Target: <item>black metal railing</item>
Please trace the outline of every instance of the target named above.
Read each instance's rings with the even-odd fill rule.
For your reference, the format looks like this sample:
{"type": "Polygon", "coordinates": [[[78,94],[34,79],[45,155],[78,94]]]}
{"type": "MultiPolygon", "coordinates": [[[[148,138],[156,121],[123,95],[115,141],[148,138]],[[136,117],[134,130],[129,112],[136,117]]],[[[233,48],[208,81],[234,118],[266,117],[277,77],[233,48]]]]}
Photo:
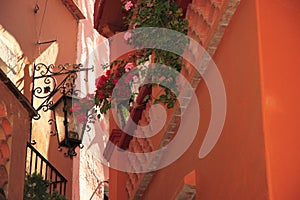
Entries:
{"type": "Polygon", "coordinates": [[[33,173],[39,174],[46,180],[50,181],[50,183],[48,187],[49,191],[50,195],[51,194],[55,191],[56,191],[60,194],[65,196],[66,192],[66,185],[67,181],[65,177],[61,175],[57,169],[45,158],[29,143],[27,143],[27,154],[26,159],[27,157],[26,164],[26,172],[29,174],[35,174],[33,173]]]}

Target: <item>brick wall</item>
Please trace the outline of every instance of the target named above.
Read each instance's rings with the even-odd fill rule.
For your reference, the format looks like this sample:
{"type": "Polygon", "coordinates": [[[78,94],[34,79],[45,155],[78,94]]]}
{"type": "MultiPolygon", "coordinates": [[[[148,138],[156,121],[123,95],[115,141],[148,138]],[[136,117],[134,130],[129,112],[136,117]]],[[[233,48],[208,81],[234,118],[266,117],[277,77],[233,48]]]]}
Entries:
{"type": "MultiPolygon", "coordinates": [[[[195,40],[204,47],[211,56],[213,55],[216,50],[229,23],[231,18],[235,12],[240,0],[232,0],[228,1],[222,0],[193,0],[192,4],[188,4],[186,16],[189,22],[188,32],[188,36],[195,40]]],[[[167,123],[160,133],[157,134],[156,138],[150,138],[138,139],[134,138],[130,141],[129,148],[130,151],[139,153],[142,152],[149,152],[167,144],[174,136],[178,127],[181,115],[181,111],[185,111],[191,99],[192,91],[186,90],[182,91],[186,91],[178,97],[181,98],[184,105],[181,105],[182,109],[178,108],[178,104],[172,111],[168,111],[167,123]]],[[[128,199],[141,199],[148,187],[155,172],[145,173],[146,174],[136,173],[127,173],[127,179],[126,188],[128,195],[128,199]]],[[[201,76],[197,73],[195,69],[186,62],[181,74],[189,80],[192,86],[193,90],[195,90],[201,80],[201,76]]],[[[150,102],[146,107],[139,122],[139,125],[144,125],[149,123],[149,108],[152,103],[150,102]]],[[[200,50],[191,45],[186,53],[197,56],[200,50]]],[[[127,160],[134,168],[136,161],[140,166],[144,161],[136,159],[127,160]]],[[[147,130],[139,128],[135,131],[137,135],[147,135],[147,130]]],[[[206,67],[206,62],[203,62],[203,71],[206,67]]],[[[158,162],[158,160],[153,160],[153,162],[158,162]]],[[[160,157],[155,158],[159,159],[160,157]]]]}
{"type": "MultiPolygon", "coordinates": [[[[23,199],[24,178],[25,172],[26,143],[28,138],[29,130],[30,118],[30,114],[19,101],[19,100],[6,85],[5,83],[0,80],[0,89],[1,93],[0,98],[0,188],[3,189],[5,194],[8,199],[20,200],[23,199]]],[[[17,90],[15,87],[15,91],[17,90]]]]}

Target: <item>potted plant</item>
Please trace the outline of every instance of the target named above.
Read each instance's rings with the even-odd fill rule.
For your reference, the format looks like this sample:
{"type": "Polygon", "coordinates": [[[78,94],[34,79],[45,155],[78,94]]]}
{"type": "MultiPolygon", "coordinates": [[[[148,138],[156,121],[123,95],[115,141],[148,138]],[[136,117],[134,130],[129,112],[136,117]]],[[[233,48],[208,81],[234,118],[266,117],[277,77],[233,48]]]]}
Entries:
{"type": "Polygon", "coordinates": [[[24,195],[23,199],[26,200],[68,200],[64,196],[55,191],[51,194],[49,194],[48,190],[48,186],[52,183],[48,180],[44,180],[42,176],[42,175],[35,173],[33,174],[26,174],[24,186],[24,195]]]}

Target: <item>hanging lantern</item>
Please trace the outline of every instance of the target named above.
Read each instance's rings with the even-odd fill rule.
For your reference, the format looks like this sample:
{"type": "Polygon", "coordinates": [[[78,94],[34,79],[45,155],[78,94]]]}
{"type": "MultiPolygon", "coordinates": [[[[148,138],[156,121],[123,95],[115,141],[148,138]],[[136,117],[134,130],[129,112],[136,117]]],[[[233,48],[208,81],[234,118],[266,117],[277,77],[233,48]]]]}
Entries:
{"type": "MultiPolygon", "coordinates": [[[[70,112],[70,108],[73,107],[74,102],[79,102],[79,99],[70,96],[64,95],[49,109],[53,110],[54,114],[55,124],[58,141],[60,147],[67,147],[68,151],[67,155],[71,157],[76,155],[75,149],[76,147],[81,145],[86,123],[79,122],[74,113],[70,112]]],[[[83,114],[86,115],[86,113],[83,114]]]]}

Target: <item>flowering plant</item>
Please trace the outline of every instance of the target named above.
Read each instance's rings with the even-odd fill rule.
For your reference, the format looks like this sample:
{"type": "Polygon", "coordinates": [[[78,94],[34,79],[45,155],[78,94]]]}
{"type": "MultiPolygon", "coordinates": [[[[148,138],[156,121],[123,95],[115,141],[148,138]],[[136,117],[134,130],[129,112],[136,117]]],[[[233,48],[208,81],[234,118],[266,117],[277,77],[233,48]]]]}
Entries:
{"type": "Polygon", "coordinates": [[[136,1],[128,0],[123,0],[124,8],[126,13],[125,22],[130,28],[145,27],[159,27],[171,29],[183,33],[187,34],[187,21],[183,17],[183,10],[176,5],[174,0],[134,0],[136,1]]]}
{"type": "MultiPolygon", "coordinates": [[[[125,22],[129,28],[134,29],[141,27],[157,27],[164,28],[176,31],[180,33],[187,34],[187,27],[188,23],[187,20],[183,19],[183,10],[176,5],[174,0],[125,0],[123,2],[126,15],[125,22]]],[[[156,29],[152,32],[146,32],[141,29],[142,31],[136,30],[132,33],[129,31],[125,33],[124,39],[131,45],[139,49],[142,46],[153,46],[153,41],[157,41],[157,38],[162,37],[164,33],[160,29],[156,29]]],[[[159,49],[148,49],[145,56],[147,60],[148,54],[155,54],[154,62],[170,66],[176,70],[180,72],[182,64],[179,54],[178,56],[177,54],[159,49]]],[[[183,53],[183,49],[189,42],[187,38],[179,35],[172,35],[172,41],[165,41],[167,46],[169,42],[173,43],[176,42],[176,44],[171,44],[173,49],[175,46],[178,52],[183,53]]]]}
{"type": "MultiPolygon", "coordinates": [[[[102,75],[96,79],[96,85],[95,104],[99,106],[100,108],[100,112],[105,114],[107,110],[111,108],[112,93],[115,92],[118,97],[118,99],[122,99],[122,97],[126,98],[126,94],[127,95],[131,93],[130,85],[132,82],[136,82],[138,81],[138,77],[137,76],[133,74],[128,72],[134,68],[135,68],[135,64],[134,60],[131,59],[127,61],[122,60],[118,60],[113,62],[108,66],[103,67],[107,69],[104,75],[102,75]],[[123,84],[119,84],[119,87],[114,91],[115,87],[118,82],[122,77],[122,76],[127,73],[129,73],[125,76],[125,78],[121,80],[123,84]]],[[[134,93],[133,95],[132,93],[132,99],[133,97],[134,93]]]]}
{"type": "MultiPolygon", "coordinates": [[[[166,45],[170,43],[177,48],[177,54],[160,49],[143,49],[143,46],[152,46],[153,43],[165,33],[161,32],[145,32],[138,27],[159,27],[173,30],[187,35],[187,20],[183,19],[183,11],[175,4],[175,0],[123,0],[123,7],[126,14],[125,21],[126,25],[131,29],[124,34],[124,39],[131,45],[137,49],[142,49],[137,51],[133,54],[129,55],[126,60],[117,60],[105,66],[106,72],[96,79],[96,88],[94,100],[96,105],[99,106],[101,113],[106,113],[112,106],[112,93],[115,92],[119,99],[125,98],[126,94],[131,94],[131,100],[134,100],[135,93],[131,93],[131,83],[137,82],[140,76],[128,72],[138,65],[143,64],[151,60],[151,56],[154,62],[159,66],[159,70],[156,69],[151,71],[150,67],[147,69],[146,78],[152,81],[156,79],[161,81],[153,84],[158,84],[164,82],[166,83],[161,85],[176,85],[176,77],[166,77],[166,75],[175,73],[166,71],[165,65],[169,66],[178,72],[180,72],[182,64],[182,59],[178,54],[182,54],[184,48],[189,42],[186,38],[179,35],[172,36],[172,41],[165,41],[166,45]],[[116,85],[123,75],[125,75],[124,83],[120,84],[116,89],[116,85]]],[[[163,87],[166,94],[161,94],[154,102],[156,103],[161,102],[167,105],[168,109],[174,107],[177,93],[167,87],[163,87]]]]}
{"type": "MultiPolygon", "coordinates": [[[[126,15],[125,20],[126,23],[131,30],[127,31],[124,36],[124,39],[131,45],[138,49],[142,48],[144,46],[154,46],[157,41],[161,42],[160,46],[169,47],[169,49],[173,49],[177,54],[172,52],[163,50],[159,48],[147,49],[142,54],[140,61],[142,63],[149,60],[149,55],[151,55],[154,62],[158,67],[152,72],[150,72],[152,81],[153,77],[160,80],[165,79],[163,84],[157,84],[159,85],[176,86],[176,77],[171,77],[174,73],[165,68],[166,65],[180,73],[183,62],[182,64],[182,58],[179,56],[184,52],[184,48],[188,45],[189,41],[187,37],[182,37],[181,33],[186,35],[188,22],[183,15],[183,10],[176,5],[176,0],[124,0],[123,3],[126,15]],[[166,28],[164,29],[159,29],[155,28],[151,29],[139,29],[139,27],[155,27],[166,28]],[[180,33],[177,34],[171,31],[166,31],[169,29],[180,33]],[[162,77],[168,74],[168,78],[164,77],[162,77]]],[[[158,99],[155,99],[155,103],[161,102],[167,105],[168,109],[174,107],[176,99],[177,91],[172,91],[167,87],[163,87],[166,94],[161,94],[158,99]]]]}
{"type": "Polygon", "coordinates": [[[73,113],[77,122],[78,123],[82,124],[86,124],[88,119],[88,118],[87,114],[90,109],[94,106],[94,95],[92,94],[87,94],[86,97],[79,99],[73,101],[73,106],[70,108],[69,109],[70,113],[73,113]]]}

